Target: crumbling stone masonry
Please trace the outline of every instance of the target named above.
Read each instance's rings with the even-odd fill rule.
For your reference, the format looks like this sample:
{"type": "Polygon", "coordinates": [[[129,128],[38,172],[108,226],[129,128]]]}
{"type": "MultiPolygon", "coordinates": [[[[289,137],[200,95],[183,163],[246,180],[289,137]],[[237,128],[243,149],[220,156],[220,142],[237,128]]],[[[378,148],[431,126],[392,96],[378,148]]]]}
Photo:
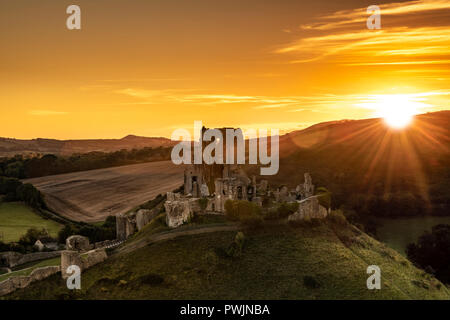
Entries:
{"type": "Polygon", "coordinates": [[[311,196],[311,197],[298,201],[299,205],[298,211],[288,217],[288,221],[295,221],[309,219],[321,219],[325,218],[328,214],[328,210],[324,207],[320,205],[318,200],[318,196],[311,196]]]}
{"type": "Polygon", "coordinates": [[[37,281],[42,280],[60,271],[60,266],[50,266],[34,269],[29,276],[25,276],[11,277],[1,282],[0,283],[0,296],[8,294],[18,289],[25,288],[33,282],[37,281]]]}
{"type": "Polygon", "coordinates": [[[93,245],[90,244],[88,238],[80,235],[72,235],[66,239],[66,250],[83,251],[87,251],[93,248],[93,245]]]}
{"type": "Polygon", "coordinates": [[[119,214],[116,217],[116,236],[118,240],[125,240],[131,235],[138,231],[139,231],[155,217],[158,215],[160,209],[161,208],[157,207],[150,210],[146,209],[139,209],[138,211],[119,214]]]}
{"type": "Polygon", "coordinates": [[[170,228],[174,228],[179,226],[183,224],[193,217],[196,212],[200,212],[201,210],[199,202],[199,198],[192,198],[176,197],[169,192],[167,197],[174,200],[167,200],[164,204],[166,212],[166,223],[170,228]]]}
{"type": "Polygon", "coordinates": [[[94,245],[89,244],[89,239],[82,236],[76,235],[68,238],[66,241],[67,248],[70,250],[61,251],[61,274],[64,279],[71,275],[66,273],[68,266],[74,265],[78,266],[80,269],[82,271],[107,259],[107,255],[104,248],[100,248],[91,250],[94,246],[94,245]]]}
{"type": "Polygon", "coordinates": [[[61,253],[61,276],[65,279],[71,275],[66,273],[67,268],[72,265],[77,265],[80,269],[82,271],[91,267],[106,260],[107,256],[106,252],[104,248],[99,248],[101,249],[96,249],[88,251],[83,253],[75,251],[70,251],[66,250],[61,253]]]}
{"type": "Polygon", "coordinates": [[[12,268],[19,265],[39,260],[47,259],[56,257],[60,255],[62,251],[52,251],[50,252],[38,252],[26,254],[22,254],[17,252],[6,252],[0,253],[0,266],[12,268]]]}
{"type": "MultiPolygon", "coordinates": [[[[225,210],[225,201],[230,200],[245,200],[254,202],[261,206],[264,198],[271,197],[272,193],[266,180],[262,180],[258,186],[255,176],[250,180],[240,166],[236,165],[218,164],[207,165],[201,164],[195,164],[187,167],[184,173],[184,193],[167,193],[167,200],[164,205],[166,212],[166,222],[169,227],[175,228],[187,222],[196,214],[211,213],[223,214],[225,210]],[[198,208],[200,199],[206,203],[206,208],[198,208]]],[[[314,187],[310,173],[304,173],[304,181],[291,191],[287,186],[283,186],[272,192],[276,202],[299,202],[299,210],[290,216],[289,220],[297,220],[317,218],[326,218],[328,210],[320,205],[317,196],[314,196],[314,187]]]]}

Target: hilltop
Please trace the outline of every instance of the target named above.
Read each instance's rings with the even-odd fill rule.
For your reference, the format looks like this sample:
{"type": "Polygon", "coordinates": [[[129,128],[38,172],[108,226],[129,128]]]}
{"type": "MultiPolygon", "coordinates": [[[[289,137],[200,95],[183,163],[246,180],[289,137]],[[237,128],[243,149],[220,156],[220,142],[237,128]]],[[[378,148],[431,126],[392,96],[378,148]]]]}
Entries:
{"type": "Polygon", "coordinates": [[[58,274],[4,297],[8,299],[450,299],[450,292],[444,285],[430,275],[416,268],[401,255],[370,237],[353,226],[342,221],[327,220],[322,222],[312,222],[294,226],[281,223],[267,225],[257,230],[241,229],[246,237],[241,256],[229,257],[225,252],[233,241],[237,231],[210,232],[214,227],[230,225],[216,220],[210,224],[199,225],[194,223],[176,231],[168,231],[161,223],[162,217],[158,217],[112,254],[108,260],[85,271],[82,275],[82,290],[77,292],[69,291],[58,274]],[[382,290],[368,290],[366,286],[367,266],[377,264],[382,270],[382,290]],[[176,238],[167,236],[176,232],[180,233],[176,238]],[[184,231],[195,231],[187,235],[184,231]],[[158,237],[166,240],[156,241],[158,237]]]}
{"type": "MultiPolygon", "coordinates": [[[[357,211],[385,215],[413,215],[430,213],[437,215],[447,215],[450,210],[447,199],[450,191],[448,183],[450,175],[450,110],[417,115],[411,125],[402,130],[391,129],[380,119],[346,120],[328,122],[315,125],[303,130],[295,131],[280,137],[280,170],[276,175],[264,177],[274,184],[294,186],[301,180],[305,171],[310,173],[317,185],[325,186],[333,193],[333,203],[335,207],[346,205],[357,211]]],[[[248,174],[256,174],[257,170],[248,166],[248,174]]]]}

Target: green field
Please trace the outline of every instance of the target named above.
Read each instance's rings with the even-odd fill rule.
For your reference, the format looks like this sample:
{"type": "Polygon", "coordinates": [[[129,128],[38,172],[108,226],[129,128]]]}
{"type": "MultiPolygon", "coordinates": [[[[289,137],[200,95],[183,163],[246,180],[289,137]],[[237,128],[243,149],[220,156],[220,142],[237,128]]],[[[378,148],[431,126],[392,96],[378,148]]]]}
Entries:
{"type": "MultiPolygon", "coordinates": [[[[54,275],[42,281],[31,284],[27,289],[19,290],[4,299],[23,299],[450,299],[449,289],[432,276],[416,268],[401,255],[351,226],[343,226],[329,221],[313,225],[292,226],[288,225],[269,225],[257,230],[244,230],[246,242],[241,256],[232,258],[224,253],[234,238],[236,232],[232,231],[185,236],[151,244],[131,252],[121,252],[114,254],[106,261],[83,272],[81,290],[76,292],[68,290],[60,275],[54,275]],[[377,264],[382,270],[382,290],[368,290],[366,286],[367,266],[377,264]]],[[[125,248],[147,236],[153,236],[158,226],[144,229],[126,243],[125,248]]]]}
{"type": "Polygon", "coordinates": [[[51,237],[56,237],[59,231],[63,226],[52,220],[43,218],[34,212],[29,207],[24,204],[15,202],[0,202],[0,240],[7,243],[10,242],[18,241],[22,235],[24,235],[28,229],[34,227],[39,229],[44,228],[48,230],[51,237]]]}

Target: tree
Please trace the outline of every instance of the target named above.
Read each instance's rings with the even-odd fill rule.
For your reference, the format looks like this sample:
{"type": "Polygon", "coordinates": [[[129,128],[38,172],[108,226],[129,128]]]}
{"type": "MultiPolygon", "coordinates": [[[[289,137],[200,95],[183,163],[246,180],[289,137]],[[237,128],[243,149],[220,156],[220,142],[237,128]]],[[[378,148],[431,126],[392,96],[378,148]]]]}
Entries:
{"type": "Polygon", "coordinates": [[[320,187],[316,189],[316,195],[318,195],[318,199],[320,204],[321,205],[327,209],[329,209],[331,206],[331,192],[327,189],[324,187],[320,187]]]}
{"type": "Polygon", "coordinates": [[[25,246],[30,245],[34,245],[35,242],[39,239],[44,237],[48,237],[48,232],[44,229],[31,228],[27,230],[26,234],[21,237],[19,241],[20,244],[25,246]]]}
{"type": "Polygon", "coordinates": [[[243,200],[227,200],[225,203],[226,216],[231,220],[237,220],[246,225],[254,227],[261,225],[262,221],[261,212],[261,208],[255,203],[243,200]]]}
{"type": "Polygon", "coordinates": [[[5,171],[5,175],[9,177],[19,178],[20,179],[25,177],[23,163],[20,161],[14,161],[16,162],[9,163],[6,167],[5,171]]]}
{"type": "Polygon", "coordinates": [[[446,224],[441,224],[433,227],[431,232],[426,232],[419,238],[418,242],[409,244],[406,251],[408,258],[421,268],[434,271],[435,276],[440,280],[446,283],[450,283],[450,225],[446,224]]]}

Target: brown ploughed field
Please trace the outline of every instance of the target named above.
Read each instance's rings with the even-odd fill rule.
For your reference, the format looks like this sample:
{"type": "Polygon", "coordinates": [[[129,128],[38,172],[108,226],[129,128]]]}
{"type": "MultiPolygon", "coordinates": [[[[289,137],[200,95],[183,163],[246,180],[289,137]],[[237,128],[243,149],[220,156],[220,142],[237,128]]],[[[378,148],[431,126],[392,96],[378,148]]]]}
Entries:
{"type": "Polygon", "coordinates": [[[102,221],[108,216],[127,211],[153,198],[158,194],[173,190],[182,185],[184,167],[174,165],[170,160],[132,165],[79,172],[28,179],[24,181],[32,184],[44,194],[46,202],[50,209],[59,214],[75,221],[93,222],[102,221]]]}

